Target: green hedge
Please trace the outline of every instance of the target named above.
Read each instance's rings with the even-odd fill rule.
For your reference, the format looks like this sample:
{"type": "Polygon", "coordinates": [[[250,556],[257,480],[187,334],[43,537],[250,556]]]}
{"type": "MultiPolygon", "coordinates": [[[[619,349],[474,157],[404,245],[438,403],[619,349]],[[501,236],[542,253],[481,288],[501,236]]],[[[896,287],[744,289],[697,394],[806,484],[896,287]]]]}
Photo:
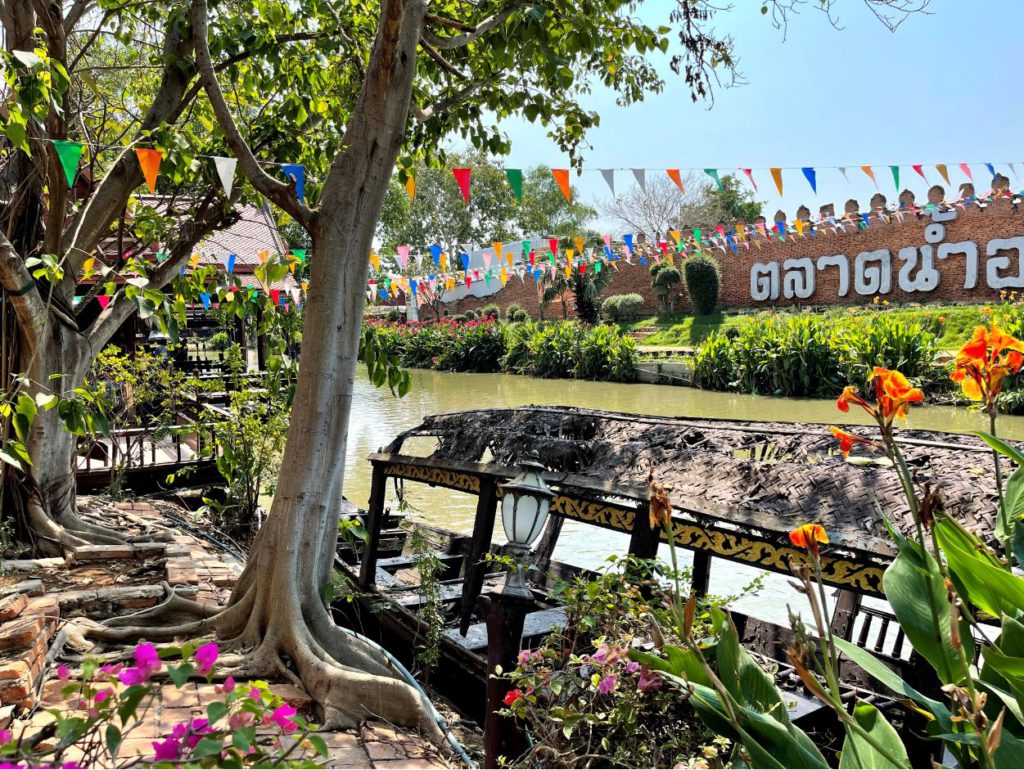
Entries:
{"type": "Polygon", "coordinates": [[[543,323],[531,321],[512,323],[482,322],[455,322],[449,321],[433,324],[389,324],[374,322],[385,352],[398,356],[403,366],[448,371],[471,372],[507,372],[547,378],[567,378],[623,382],[635,381],[638,356],[636,342],[611,326],[590,326],[576,322],[543,323]]]}

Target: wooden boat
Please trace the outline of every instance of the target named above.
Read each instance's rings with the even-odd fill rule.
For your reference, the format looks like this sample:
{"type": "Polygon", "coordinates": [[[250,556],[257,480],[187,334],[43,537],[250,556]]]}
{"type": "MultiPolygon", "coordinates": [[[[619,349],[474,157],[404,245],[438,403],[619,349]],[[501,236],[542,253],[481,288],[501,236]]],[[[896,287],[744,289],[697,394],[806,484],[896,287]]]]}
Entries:
{"type": "MultiPolygon", "coordinates": [[[[447,488],[479,497],[473,531],[467,536],[424,524],[443,566],[441,594],[450,626],[442,639],[442,658],[431,680],[468,715],[479,720],[484,714],[488,635],[477,609],[478,598],[503,578],[484,558],[502,549],[491,541],[502,483],[517,475],[517,465],[535,450],[550,472],[545,480],[555,492],[548,529],[530,559],[543,568],[532,586],[538,607],[526,617],[521,647],[529,649],[565,618],[547,589],[556,580],[582,571],[550,560],[561,522],[568,519],[629,535],[629,554],[653,559],[665,534],[649,527],[647,479],[652,476],[672,489],[674,542],[693,553],[692,590],[706,593],[712,571],[733,562],[787,575],[807,557],[789,543],[788,533],[801,523],[816,522],[827,528],[831,543],[822,556],[822,579],[838,593],[831,625],[834,633],[871,650],[922,691],[935,692],[937,685],[916,658],[893,616],[883,608],[863,604],[866,597],[884,598],[881,576],[895,554],[882,525],[880,510],[903,532],[914,526],[895,472],[873,455],[856,450],[844,460],[826,426],[644,416],[564,407],[524,407],[432,415],[369,458],[373,472],[369,509],[363,515],[369,535],[366,548],[347,549],[339,563],[361,590],[358,599],[334,604],[337,619],[373,637],[409,664],[427,628],[418,611],[425,600],[418,587],[395,577],[415,565],[415,555],[394,555],[395,515],[385,507],[388,479],[447,488]]],[[[929,431],[902,431],[899,439],[908,464],[919,480],[940,491],[949,510],[982,533],[991,533],[997,501],[988,447],[972,437],[929,431]]],[[[791,690],[793,721],[806,727],[826,718],[821,705],[801,689],[798,679],[784,662],[790,630],[752,617],[735,616],[745,646],[779,665],[779,682],[791,690]]],[[[893,702],[856,667],[843,668],[844,685],[883,707],[893,702]]]]}

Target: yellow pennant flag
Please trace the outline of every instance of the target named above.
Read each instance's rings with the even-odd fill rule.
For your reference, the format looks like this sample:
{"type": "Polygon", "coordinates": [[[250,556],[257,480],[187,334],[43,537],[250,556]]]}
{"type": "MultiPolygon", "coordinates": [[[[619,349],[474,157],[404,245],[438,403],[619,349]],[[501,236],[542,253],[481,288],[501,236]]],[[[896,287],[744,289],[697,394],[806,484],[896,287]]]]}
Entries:
{"type": "Polygon", "coordinates": [[[783,187],[782,168],[778,167],[773,167],[769,169],[773,180],[781,197],[783,194],[783,187]]]}
{"type": "Polygon", "coordinates": [[[567,249],[566,252],[567,261],[572,262],[575,252],[573,249],[567,249]]]}
{"type": "Polygon", "coordinates": [[[804,237],[804,230],[807,224],[804,220],[798,219],[794,222],[798,234],[802,237],[804,237]]]}
{"type": "Polygon", "coordinates": [[[737,234],[737,238],[742,241],[745,237],[745,225],[742,223],[736,223],[735,227],[737,234]]]}
{"type": "Polygon", "coordinates": [[[370,258],[370,263],[377,272],[380,268],[380,255],[375,252],[375,250],[371,249],[370,258]]]}
{"type": "Polygon", "coordinates": [[[306,293],[308,288],[308,282],[304,281],[302,282],[301,283],[301,289],[303,293],[306,293]]]}
{"type": "Polygon", "coordinates": [[[83,261],[83,277],[88,277],[92,275],[94,270],[96,259],[91,257],[83,261]]]}
{"type": "Polygon", "coordinates": [[[262,250],[257,253],[258,260],[261,264],[265,263],[269,256],[269,250],[262,250]]]}
{"type": "Polygon", "coordinates": [[[500,273],[500,277],[503,288],[506,284],[508,278],[506,269],[503,266],[500,273]]]}
{"type": "Polygon", "coordinates": [[[581,237],[577,237],[573,239],[576,251],[582,253],[584,248],[585,242],[585,238],[581,237]]]}
{"type": "Polygon", "coordinates": [[[565,267],[564,271],[566,279],[571,277],[571,267],[568,263],[565,267]]]}
{"type": "Polygon", "coordinates": [[[678,247],[681,237],[680,231],[673,229],[668,232],[675,242],[678,247]]]}
{"type": "Polygon", "coordinates": [[[194,252],[191,257],[191,265],[193,269],[196,268],[200,260],[201,256],[199,252],[194,252]]]}
{"type": "Polygon", "coordinates": [[[945,181],[948,186],[950,183],[947,166],[946,164],[936,164],[936,168],[945,181]]]}
{"type": "Polygon", "coordinates": [[[444,272],[447,268],[448,256],[446,252],[442,252],[440,256],[440,269],[444,272]]]}
{"type": "Polygon", "coordinates": [[[416,189],[416,183],[414,177],[410,175],[407,178],[405,185],[406,190],[411,202],[415,199],[416,189]]]}

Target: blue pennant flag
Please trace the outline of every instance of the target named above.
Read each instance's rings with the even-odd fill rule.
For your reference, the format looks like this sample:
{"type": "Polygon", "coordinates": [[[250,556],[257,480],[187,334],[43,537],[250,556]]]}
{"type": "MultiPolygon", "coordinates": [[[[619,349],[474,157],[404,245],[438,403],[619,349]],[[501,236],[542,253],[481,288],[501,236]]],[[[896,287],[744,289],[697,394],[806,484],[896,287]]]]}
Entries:
{"type": "Polygon", "coordinates": [[[645,268],[647,265],[646,259],[642,256],[639,256],[639,261],[645,268]]]}
{"type": "Polygon", "coordinates": [[[415,279],[410,281],[411,290],[414,297],[418,292],[418,283],[415,279]]]}
{"type": "Polygon", "coordinates": [[[863,226],[866,230],[869,226],[869,213],[861,213],[862,223],[863,221],[863,226]]]}
{"type": "Polygon", "coordinates": [[[996,173],[994,169],[994,165],[991,163],[984,163],[989,172],[992,179],[995,179],[996,173]]]}
{"type": "Polygon", "coordinates": [[[282,170],[286,177],[290,177],[294,180],[296,197],[301,201],[304,197],[304,166],[300,164],[282,164],[282,170]]]}
{"type": "Polygon", "coordinates": [[[811,187],[813,192],[816,194],[816,173],[814,167],[803,167],[801,170],[811,187]]]}
{"type": "Polygon", "coordinates": [[[535,268],[532,272],[532,275],[535,282],[539,282],[541,275],[541,270],[535,268]]]}
{"type": "Polygon", "coordinates": [[[440,245],[434,244],[429,247],[432,256],[436,266],[440,266],[440,256],[442,249],[440,245]]]}
{"type": "Polygon", "coordinates": [[[736,242],[731,233],[726,234],[726,239],[728,244],[732,250],[735,255],[738,251],[738,248],[736,242]]]}
{"type": "Polygon", "coordinates": [[[379,288],[379,293],[381,297],[382,300],[387,300],[388,298],[388,293],[386,289],[381,288],[380,290],[379,288]]]}
{"type": "Polygon", "coordinates": [[[211,309],[211,302],[210,295],[206,293],[200,293],[199,297],[204,307],[204,309],[209,310],[211,309]]]}
{"type": "Polygon", "coordinates": [[[628,250],[631,252],[633,251],[633,237],[634,237],[632,233],[627,233],[623,235],[623,240],[628,250]]]}
{"type": "Polygon", "coordinates": [[[469,255],[467,253],[463,252],[460,256],[464,271],[469,269],[470,259],[469,255]]]}
{"type": "Polygon", "coordinates": [[[610,246],[606,245],[604,248],[605,253],[609,260],[614,260],[615,258],[612,250],[610,246]]]}
{"type": "Polygon", "coordinates": [[[235,254],[229,254],[225,267],[227,273],[233,273],[235,264],[237,258],[235,254]]]}

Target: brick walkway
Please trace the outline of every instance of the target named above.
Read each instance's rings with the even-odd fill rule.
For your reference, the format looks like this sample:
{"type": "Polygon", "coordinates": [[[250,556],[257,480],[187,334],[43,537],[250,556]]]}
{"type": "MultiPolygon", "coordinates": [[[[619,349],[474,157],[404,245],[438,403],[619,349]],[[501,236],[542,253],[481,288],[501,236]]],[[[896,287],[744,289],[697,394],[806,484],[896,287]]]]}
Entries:
{"type": "MultiPolygon", "coordinates": [[[[44,668],[47,651],[62,618],[86,616],[97,620],[155,605],[165,597],[161,581],[177,587],[179,595],[205,602],[225,604],[242,564],[190,534],[178,534],[172,543],[152,542],[121,546],[93,546],[77,549],[66,558],[7,563],[11,569],[0,589],[0,725],[18,733],[24,726],[34,731],[53,719],[43,708],[67,706],[60,701],[62,683],[53,678],[54,670],[44,668]],[[67,574],[74,574],[74,565],[114,571],[123,576],[152,575],[151,584],[117,585],[98,588],[67,584],[67,574]]],[[[328,768],[445,768],[450,766],[433,745],[417,733],[372,721],[358,731],[320,732],[329,749],[328,768]]],[[[119,757],[153,756],[152,741],[162,740],[173,725],[204,714],[207,701],[221,698],[210,684],[189,682],[180,690],[171,685],[163,686],[144,719],[123,742],[119,757]]],[[[165,502],[103,503],[94,498],[86,500],[83,507],[130,526],[160,519],[160,509],[167,506],[180,516],[181,510],[165,502]]],[[[310,698],[304,691],[289,684],[270,685],[276,693],[308,717],[310,698]]],[[[64,761],[75,761],[76,757],[67,754],[64,761]]]]}

